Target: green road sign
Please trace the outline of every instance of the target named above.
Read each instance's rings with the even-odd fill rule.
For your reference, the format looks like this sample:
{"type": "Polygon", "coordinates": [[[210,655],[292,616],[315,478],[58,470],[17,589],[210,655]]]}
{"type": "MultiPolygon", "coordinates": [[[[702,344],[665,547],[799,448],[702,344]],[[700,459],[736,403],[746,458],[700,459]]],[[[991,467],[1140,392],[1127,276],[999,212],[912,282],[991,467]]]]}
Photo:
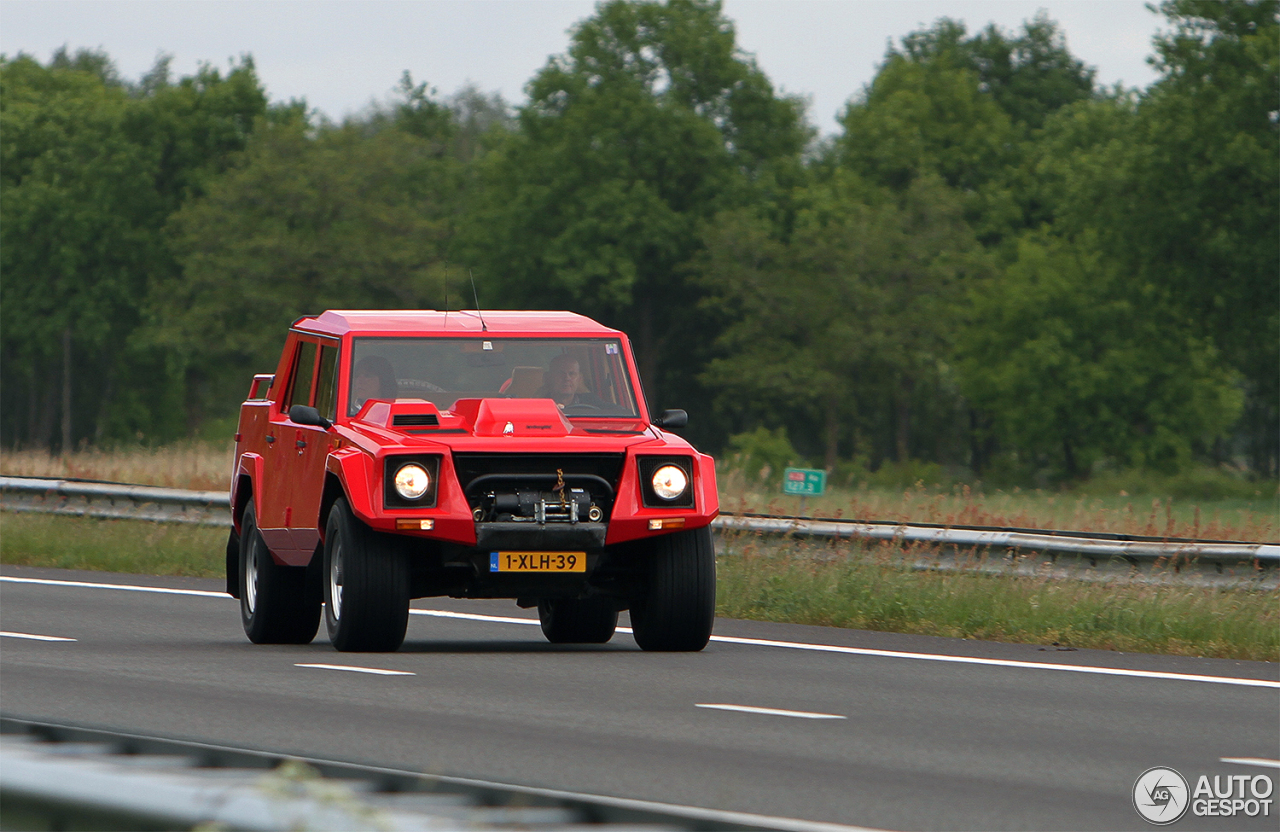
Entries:
{"type": "Polygon", "coordinates": [[[786,468],[784,472],[783,485],[783,492],[787,494],[806,496],[814,496],[821,495],[825,490],[826,471],[819,469],[808,469],[786,468]]]}

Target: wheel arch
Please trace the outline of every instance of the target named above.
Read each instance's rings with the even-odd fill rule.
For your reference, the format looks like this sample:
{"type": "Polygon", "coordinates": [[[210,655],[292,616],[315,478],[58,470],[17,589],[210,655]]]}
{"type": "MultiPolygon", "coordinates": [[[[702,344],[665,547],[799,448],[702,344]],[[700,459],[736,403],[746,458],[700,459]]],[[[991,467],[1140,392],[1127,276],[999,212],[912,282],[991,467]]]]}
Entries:
{"type": "Polygon", "coordinates": [[[226,592],[234,598],[239,598],[239,545],[244,511],[250,500],[254,499],[254,489],[252,476],[247,472],[243,464],[237,477],[231,504],[232,527],[229,533],[225,556],[226,592]]]}
{"type": "Polygon", "coordinates": [[[327,470],[322,495],[319,514],[319,529],[321,537],[321,546],[322,548],[329,513],[332,507],[339,497],[347,497],[348,505],[351,499],[347,496],[345,487],[338,473],[333,470],[327,470]]]}

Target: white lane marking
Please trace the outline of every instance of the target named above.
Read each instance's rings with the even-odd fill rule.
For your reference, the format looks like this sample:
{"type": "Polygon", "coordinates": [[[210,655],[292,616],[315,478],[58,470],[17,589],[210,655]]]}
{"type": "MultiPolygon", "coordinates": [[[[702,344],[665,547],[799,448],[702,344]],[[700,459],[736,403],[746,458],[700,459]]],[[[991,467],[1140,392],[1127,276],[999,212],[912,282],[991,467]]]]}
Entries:
{"type": "MultiPolygon", "coordinates": [[[[1036,669],[1128,677],[1189,681],[1280,689],[1279,681],[1178,673],[1023,661],[886,650],[712,635],[710,640],[714,642],[752,646],[760,646],[873,657],[896,658],[1026,669],[1036,669]]],[[[536,619],[504,617],[436,610],[414,610],[412,614],[500,623],[530,625],[539,623],[536,619]]],[[[631,628],[619,626],[617,632],[632,633],[631,628]]]]}
{"type": "Polygon", "coordinates": [[[77,639],[65,637],[61,637],[31,634],[6,631],[0,631],[0,637],[4,637],[24,639],[51,642],[76,642],[77,639]]]}
{"type": "Polygon", "coordinates": [[[695,707],[700,708],[739,712],[755,714],[781,716],[810,719],[848,719],[842,715],[779,709],[718,703],[696,703],[695,707]]]}
{"type": "Polygon", "coordinates": [[[733,637],[712,636],[711,641],[754,646],[764,646],[822,652],[892,658],[898,658],[1014,668],[1033,669],[1129,677],[1189,681],[1280,689],[1280,681],[1179,673],[1021,661],[884,650],[733,637]]]}
{"type": "MultiPolygon", "coordinates": [[[[888,658],[896,658],[1026,669],[1034,669],[1127,677],[1200,682],[1241,686],[1280,689],[1280,681],[1204,675],[1022,661],[908,652],[712,635],[711,641],[722,643],[888,658]]],[[[141,586],[0,576],[0,581],[46,585],[105,589],[220,598],[230,598],[225,592],[176,589],[141,586]]],[[[537,624],[537,619],[490,616],[438,610],[411,610],[412,614],[500,623],[537,624]]],[[[631,633],[631,628],[619,627],[618,632],[631,633]]]]}
{"type": "Polygon", "coordinates": [[[105,589],[138,592],[220,598],[227,599],[231,597],[225,592],[219,592],[116,584],[58,580],[27,578],[8,576],[0,576],[0,581],[6,582],[84,588],[105,589]]]}
{"type": "Polygon", "coordinates": [[[1239,757],[1225,757],[1220,759],[1220,762],[1226,763],[1266,767],[1280,769],[1280,760],[1275,760],[1263,758],[1239,757]]]}
{"type": "Polygon", "coordinates": [[[493,616],[440,610],[424,610],[411,608],[409,614],[454,619],[471,620],[498,623],[530,625],[537,625],[541,622],[537,619],[493,616]]]}
{"type": "Polygon", "coordinates": [[[413,672],[384,669],[316,663],[296,663],[295,667],[355,672],[375,675],[390,676],[415,676],[413,672]]]}
{"type": "MultiPolygon", "coordinates": [[[[540,625],[539,619],[512,617],[507,617],[439,610],[411,609],[409,614],[416,615],[497,623],[503,623],[523,625],[540,625]]],[[[618,626],[617,632],[632,634],[633,629],[623,626],[618,626]]]]}

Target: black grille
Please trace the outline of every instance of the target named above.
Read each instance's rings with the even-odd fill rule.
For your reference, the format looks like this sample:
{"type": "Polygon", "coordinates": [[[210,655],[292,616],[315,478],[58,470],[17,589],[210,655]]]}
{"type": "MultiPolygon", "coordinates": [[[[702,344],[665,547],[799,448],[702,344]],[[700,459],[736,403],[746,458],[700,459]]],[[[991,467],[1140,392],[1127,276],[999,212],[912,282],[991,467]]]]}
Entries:
{"type": "Polygon", "coordinates": [[[624,460],[625,454],[510,454],[466,453],[454,452],[453,459],[459,481],[465,492],[475,478],[488,475],[550,475],[553,483],[557,468],[567,474],[593,475],[605,480],[616,491],[624,460]]]}
{"type": "Polygon", "coordinates": [[[439,426],[439,420],[437,414],[401,414],[393,417],[392,425],[395,427],[406,427],[439,426]]]}
{"type": "Polygon", "coordinates": [[[547,523],[580,523],[593,528],[599,524],[600,541],[595,546],[603,545],[603,524],[610,515],[625,458],[625,454],[503,454],[455,453],[453,457],[458,478],[475,517],[478,532],[511,522],[524,527],[523,536],[535,521],[540,529],[547,523]]]}

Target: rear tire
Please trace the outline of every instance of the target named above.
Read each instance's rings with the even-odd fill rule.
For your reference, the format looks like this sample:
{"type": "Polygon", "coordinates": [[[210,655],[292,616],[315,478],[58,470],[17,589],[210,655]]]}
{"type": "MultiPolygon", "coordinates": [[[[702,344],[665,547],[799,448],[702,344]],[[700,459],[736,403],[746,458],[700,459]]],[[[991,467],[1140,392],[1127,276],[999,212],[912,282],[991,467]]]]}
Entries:
{"type": "Polygon", "coordinates": [[[346,652],[389,652],[398,650],[406,635],[410,595],[410,579],[407,561],[394,540],[369,528],[351,512],[345,498],[338,498],[330,511],[326,527],[323,579],[326,629],[334,648],[346,652]]]}
{"type": "Polygon", "coordinates": [[[614,634],[617,625],[618,613],[616,606],[610,599],[589,598],[585,599],[559,599],[538,601],[538,611],[541,628],[548,641],[555,644],[574,643],[601,644],[608,642],[614,634]]]}
{"type": "Polygon", "coordinates": [[[647,583],[631,609],[633,632],[637,644],[645,651],[694,652],[702,650],[709,641],[714,621],[716,588],[714,544],[709,526],[655,538],[648,554],[647,583]]]}
{"type": "Polygon", "coordinates": [[[251,501],[243,513],[239,541],[238,585],[242,622],[246,634],[251,642],[258,644],[307,644],[313,640],[318,629],[321,602],[317,593],[308,591],[307,568],[283,566],[275,563],[256,525],[256,513],[251,501]]]}

